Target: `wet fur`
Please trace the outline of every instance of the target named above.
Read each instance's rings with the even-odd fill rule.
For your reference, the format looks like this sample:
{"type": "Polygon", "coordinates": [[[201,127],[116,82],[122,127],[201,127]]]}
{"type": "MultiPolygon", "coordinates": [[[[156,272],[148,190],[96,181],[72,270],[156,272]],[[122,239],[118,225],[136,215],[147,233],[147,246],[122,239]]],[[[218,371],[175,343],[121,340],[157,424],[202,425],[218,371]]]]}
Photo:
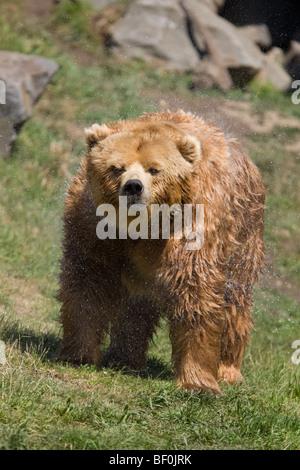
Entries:
{"type": "MultiPolygon", "coordinates": [[[[249,343],[252,326],[250,311],[252,304],[252,288],[263,266],[264,188],[257,168],[234,140],[229,138],[211,123],[190,114],[179,111],[145,115],[133,121],[124,121],[103,126],[96,126],[87,132],[88,151],[80,169],[68,191],[65,203],[63,254],[61,265],[59,300],[62,304],[63,341],[61,351],[61,358],[70,362],[99,364],[101,358],[100,347],[106,334],[110,333],[111,343],[103,358],[106,364],[115,363],[136,369],[146,368],[147,348],[163,311],[169,322],[173,361],[178,385],[185,388],[220,392],[218,380],[234,383],[243,379],[240,371],[245,345],[249,343]],[[144,146],[143,163],[147,157],[146,146],[153,141],[162,142],[162,148],[176,149],[186,156],[179,166],[169,166],[163,178],[151,187],[152,202],[204,204],[205,220],[204,246],[199,250],[187,251],[185,247],[186,240],[100,240],[96,236],[96,206],[101,202],[117,204],[118,187],[107,171],[105,159],[101,159],[101,144],[109,136],[115,136],[117,142],[121,133],[128,145],[128,161],[132,158],[129,143],[136,139],[136,153],[144,146]],[[189,153],[193,151],[182,137],[192,135],[201,145],[201,159],[195,163],[189,153]]],[[[168,166],[163,151],[159,158],[161,166],[168,166]]]]}

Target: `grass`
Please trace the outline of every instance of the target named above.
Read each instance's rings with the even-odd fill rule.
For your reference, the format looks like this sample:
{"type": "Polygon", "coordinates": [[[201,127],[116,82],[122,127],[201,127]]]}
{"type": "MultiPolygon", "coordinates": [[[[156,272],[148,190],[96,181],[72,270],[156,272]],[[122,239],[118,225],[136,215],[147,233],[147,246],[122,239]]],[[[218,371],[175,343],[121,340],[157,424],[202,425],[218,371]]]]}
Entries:
{"type": "MultiPolygon", "coordinates": [[[[63,1],[42,27],[38,21],[23,13],[19,1],[1,2],[0,41],[3,49],[44,55],[57,61],[60,69],[36,106],[32,117],[23,127],[10,159],[0,161],[0,265],[1,280],[0,301],[0,339],[6,343],[7,366],[0,366],[0,449],[300,449],[299,401],[300,397],[300,366],[292,363],[292,342],[299,338],[299,304],[287,295],[272,289],[256,287],[254,310],[255,330],[244,360],[245,385],[223,388],[224,395],[218,398],[202,393],[189,393],[175,389],[170,360],[170,348],[167,325],[163,322],[150,348],[147,372],[140,375],[105,369],[100,372],[92,367],[73,368],[58,361],[61,332],[59,321],[59,306],[54,298],[57,287],[58,261],[60,256],[61,216],[65,190],[84,153],[83,128],[91,123],[130,117],[155,109],[150,92],[175,93],[184,98],[200,100],[204,94],[189,91],[190,76],[160,72],[139,61],[119,63],[104,51],[97,51],[94,62],[87,66],[75,63],[68,48],[77,33],[84,52],[92,53],[96,38],[87,29],[93,13],[85,6],[63,1]],[[65,17],[69,7],[73,11],[65,17]]],[[[279,121],[278,127],[268,134],[249,134],[247,143],[252,157],[261,170],[267,189],[266,238],[268,253],[273,257],[275,273],[289,279],[298,289],[300,284],[299,215],[299,158],[295,153],[286,151],[286,144],[297,137],[297,129],[281,126],[279,121]]],[[[205,94],[219,100],[242,100],[250,102],[256,113],[275,109],[281,116],[300,117],[300,108],[291,104],[289,97],[253,84],[247,92],[235,90],[225,96],[215,91],[205,94]]]]}

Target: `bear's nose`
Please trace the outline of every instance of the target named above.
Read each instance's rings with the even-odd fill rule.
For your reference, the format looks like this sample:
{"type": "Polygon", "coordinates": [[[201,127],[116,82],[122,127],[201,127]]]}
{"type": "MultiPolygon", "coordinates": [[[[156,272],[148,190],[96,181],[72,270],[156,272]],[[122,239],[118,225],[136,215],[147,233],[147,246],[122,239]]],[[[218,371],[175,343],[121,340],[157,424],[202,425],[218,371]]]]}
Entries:
{"type": "Polygon", "coordinates": [[[126,196],[130,196],[139,195],[143,192],[144,187],[141,181],[136,179],[131,179],[126,182],[123,188],[123,191],[126,196]]]}

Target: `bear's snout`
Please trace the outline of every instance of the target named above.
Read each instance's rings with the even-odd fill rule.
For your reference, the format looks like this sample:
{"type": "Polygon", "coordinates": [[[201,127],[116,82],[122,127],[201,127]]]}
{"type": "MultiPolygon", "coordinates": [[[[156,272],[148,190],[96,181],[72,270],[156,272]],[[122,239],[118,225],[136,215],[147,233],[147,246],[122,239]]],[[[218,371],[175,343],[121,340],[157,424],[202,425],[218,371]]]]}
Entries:
{"type": "Polygon", "coordinates": [[[143,184],[140,180],[136,179],[130,179],[125,183],[123,187],[123,191],[122,191],[125,196],[140,196],[142,193],[144,189],[144,185],[143,184]]]}

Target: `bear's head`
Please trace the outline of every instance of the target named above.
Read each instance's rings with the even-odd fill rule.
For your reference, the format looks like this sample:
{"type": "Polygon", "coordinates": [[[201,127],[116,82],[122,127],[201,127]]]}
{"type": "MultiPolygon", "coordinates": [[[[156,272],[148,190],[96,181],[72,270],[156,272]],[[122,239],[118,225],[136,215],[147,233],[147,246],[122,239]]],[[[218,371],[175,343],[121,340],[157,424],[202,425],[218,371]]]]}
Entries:
{"type": "Polygon", "coordinates": [[[174,124],[160,121],[161,122],[136,122],[132,127],[116,132],[115,128],[96,124],[86,130],[86,135],[88,150],[88,175],[94,202],[96,206],[106,203],[113,204],[117,209],[119,201],[119,196],[127,196],[128,207],[134,204],[143,204],[147,206],[151,204],[165,204],[184,203],[192,176],[201,158],[201,147],[199,141],[191,135],[187,135],[174,124]]]}

